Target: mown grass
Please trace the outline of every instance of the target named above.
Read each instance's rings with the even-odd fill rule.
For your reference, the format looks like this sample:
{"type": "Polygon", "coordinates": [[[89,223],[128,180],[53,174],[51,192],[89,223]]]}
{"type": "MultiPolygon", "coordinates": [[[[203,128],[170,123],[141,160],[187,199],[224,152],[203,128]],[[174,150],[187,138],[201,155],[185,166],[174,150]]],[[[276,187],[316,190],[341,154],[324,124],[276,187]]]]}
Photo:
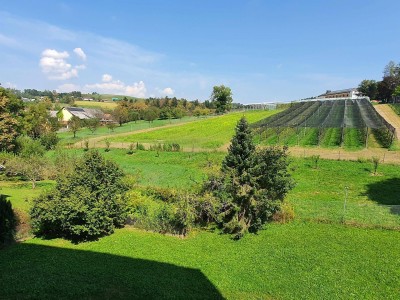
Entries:
{"type": "Polygon", "coordinates": [[[187,149],[204,149],[208,150],[212,149],[216,149],[228,143],[233,135],[235,126],[238,120],[244,115],[250,123],[260,120],[277,112],[278,111],[247,111],[245,112],[240,112],[232,113],[216,118],[208,119],[174,128],[167,128],[160,130],[144,133],[140,133],[127,136],[116,137],[109,140],[112,142],[137,143],[135,142],[152,144],[163,143],[177,143],[186,148],[187,149]]]}
{"type": "Polygon", "coordinates": [[[46,240],[34,239],[3,250],[0,257],[0,283],[1,297],[9,299],[34,298],[47,299],[53,298],[64,299],[198,299],[397,299],[400,294],[398,283],[400,279],[400,232],[370,230],[332,225],[295,222],[283,225],[273,224],[257,235],[249,235],[238,242],[230,240],[228,236],[207,232],[197,232],[184,239],[126,228],[98,241],[75,245],[63,240],[46,240]]]}
{"type": "Polygon", "coordinates": [[[295,189],[289,193],[287,201],[293,205],[295,209],[296,219],[309,220],[320,222],[342,223],[343,218],[346,223],[359,226],[400,229],[400,177],[398,171],[399,166],[382,164],[378,167],[378,173],[374,176],[372,162],[362,161],[351,161],[319,160],[318,169],[313,168],[313,164],[310,158],[306,159],[294,159],[292,166],[294,168],[293,175],[297,183],[295,189]],[[344,206],[346,187],[348,192],[347,201],[345,211],[344,206]]]}
{"type": "Polygon", "coordinates": [[[111,137],[115,134],[131,132],[151,128],[155,128],[164,126],[172,124],[177,124],[189,122],[199,119],[195,117],[183,117],[182,119],[160,120],[156,120],[150,123],[146,121],[142,120],[136,122],[132,122],[126,123],[121,126],[117,126],[112,132],[107,126],[101,126],[93,133],[87,128],[83,128],[78,131],[75,138],[73,137],[73,133],[66,131],[57,133],[57,135],[60,139],[59,145],[64,145],[73,144],[82,141],[86,139],[97,137],[105,137],[103,138],[111,137]]]}

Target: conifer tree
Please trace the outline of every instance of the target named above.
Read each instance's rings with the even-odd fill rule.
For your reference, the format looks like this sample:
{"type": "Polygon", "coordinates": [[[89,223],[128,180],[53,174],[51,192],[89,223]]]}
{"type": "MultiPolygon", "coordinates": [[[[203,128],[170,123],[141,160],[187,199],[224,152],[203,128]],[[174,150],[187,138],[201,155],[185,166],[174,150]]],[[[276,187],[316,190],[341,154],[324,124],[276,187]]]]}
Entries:
{"type": "Polygon", "coordinates": [[[226,233],[233,234],[233,238],[238,239],[242,237],[246,232],[256,232],[271,218],[274,213],[280,209],[280,204],[293,185],[288,169],[289,163],[287,153],[287,148],[272,147],[258,151],[253,143],[251,130],[244,116],[238,123],[227,154],[222,164],[221,173],[219,177],[210,179],[205,185],[205,188],[211,190],[216,197],[220,199],[221,204],[220,217],[219,221],[226,233]]]}

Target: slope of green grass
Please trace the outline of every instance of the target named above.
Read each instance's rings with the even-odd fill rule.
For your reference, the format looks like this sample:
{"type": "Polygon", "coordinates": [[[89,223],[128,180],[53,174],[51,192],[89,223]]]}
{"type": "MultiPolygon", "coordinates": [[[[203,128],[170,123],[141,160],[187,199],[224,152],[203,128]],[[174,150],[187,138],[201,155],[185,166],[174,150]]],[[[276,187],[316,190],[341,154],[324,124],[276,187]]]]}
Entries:
{"type": "Polygon", "coordinates": [[[155,128],[164,126],[172,124],[177,124],[189,122],[194,121],[199,119],[195,117],[183,117],[182,119],[160,120],[156,120],[150,123],[146,121],[140,120],[142,121],[132,122],[126,123],[121,126],[117,126],[114,131],[110,131],[106,126],[101,126],[93,133],[87,128],[83,128],[76,133],[76,138],[73,138],[73,133],[66,131],[57,133],[57,135],[60,139],[60,145],[66,145],[75,143],[87,138],[102,137],[112,137],[114,134],[131,132],[151,128],[155,128]]]}
{"type": "Polygon", "coordinates": [[[111,142],[115,142],[136,143],[136,142],[153,144],[160,143],[177,143],[186,148],[205,149],[216,149],[228,143],[233,135],[235,126],[238,120],[244,115],[250,123],[260,120],[277,112],[278,111],[248,111],[244,112],[232,113],[215,118],[203,120],[198,122],[173,128],[167,128],[151,132],[135,134],[130,136],[117,137],[110,139],[111,142]]]}
{"type": "Polygon", "coordinates": [[[371,162],[360,162],[325,160],[319,160],[318,169],[312,168],[313,164],[310,159],[295,159],[292,165],[294,177],[298,185],[289,193],[287,201],[292,204],[295,210],[296,218],[321,222],[341,223],[343,218],[346,223],[358,226],[376,227],[400,229],[400,178],[397,165],[379,165],[377,175],[373,175],[373,166],[371,162]],[[348,194],[347,198],[346,209],[344,207],[346,188],[348,194]]]}
{"type": "Polygon", "coordinates": [[[398,284],[400,277],[400,233],[320,224],[291,223],[284,225],[270,225],[258,235],[248,235],[237,243],[227,236],[206,232],[195,233],[190,237],[183,239],[126,228],[98,241],[75,245],[63,240],[46,240],[34,239],[0,251],[0,283],[1,297],[8,299],[34,298],[49,299],[223,299],[398,299],[400,295],[398,284]]]}

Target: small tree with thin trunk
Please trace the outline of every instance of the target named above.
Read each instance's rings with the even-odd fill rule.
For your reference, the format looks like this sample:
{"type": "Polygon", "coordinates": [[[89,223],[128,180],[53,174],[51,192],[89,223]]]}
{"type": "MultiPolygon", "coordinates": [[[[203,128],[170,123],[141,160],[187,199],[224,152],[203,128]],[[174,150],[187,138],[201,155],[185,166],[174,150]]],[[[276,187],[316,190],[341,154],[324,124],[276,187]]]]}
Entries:
{"type": "Polygon", "coordinates": [[[72,116],[72,118],[68,121],[68,125],[69,131],[73,133],[73,137],[75,138],[76,137],[76,133],[80,130],[82,126],[82,122],[81,121],[78,117],[74,116],[72,116]]]}
{"type": "Polygon", "coordinates": [[[92,118],[85,120],[85,124],[88,129],[94,134],[95,131],[99,128],[100,124],[100,119],[96,117],[94,118],[92,118]]]}
{"type": "Polygon", "coordinates": [[[377,173],[377,171],[380,161],[379,157],[374,156],[373,155],[372,160],[374,171],[374,175],[378,174],[377,173]]]}

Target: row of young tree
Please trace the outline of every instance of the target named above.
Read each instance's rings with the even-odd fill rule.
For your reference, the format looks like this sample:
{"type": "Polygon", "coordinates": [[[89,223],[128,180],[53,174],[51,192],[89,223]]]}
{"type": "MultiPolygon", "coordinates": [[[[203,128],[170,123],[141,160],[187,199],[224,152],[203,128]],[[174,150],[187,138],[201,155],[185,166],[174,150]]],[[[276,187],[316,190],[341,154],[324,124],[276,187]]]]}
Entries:
{"type": "Polygon", "coordinates": [[[391,102],[392,101],[400,96],[400,64],[393,61],[390,61],[385,67],[383,73],[383,77],[381,81],[369,80],[364,80],[360,83],[358,87],[358,91],[362,93],[362,95],[367,96],[372,100],[376,99],[380,100],[385,103],[391,102]]]}

